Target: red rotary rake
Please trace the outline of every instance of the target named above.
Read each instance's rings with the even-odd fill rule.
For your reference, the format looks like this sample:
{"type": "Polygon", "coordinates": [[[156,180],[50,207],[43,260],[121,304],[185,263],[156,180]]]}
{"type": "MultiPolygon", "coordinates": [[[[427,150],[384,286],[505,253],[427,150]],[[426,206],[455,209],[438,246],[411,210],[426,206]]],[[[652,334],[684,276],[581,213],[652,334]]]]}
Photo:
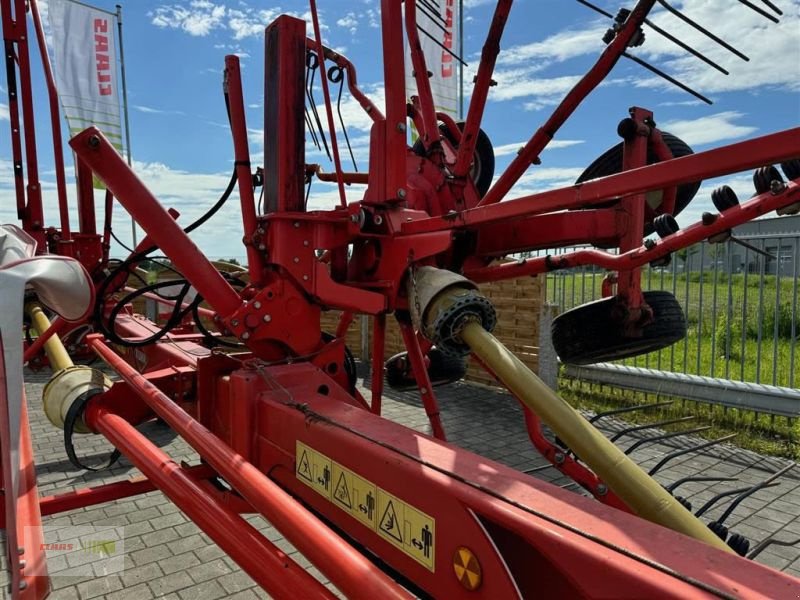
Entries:
{"type": "MultiPolygon", "coordinates": [[[[69,140],[77,159],[79,232],[70,231],[62,163],[57,163],[60,226],[45,225],[38,177],[26,12],[31,13],[38,43],[45,46],[36,0],[1,1],[18,214],[23,226],[0,229],[0,276],[3,292],[2,336],[4,396],[0,414],[4,510],[13,598],[44,598],[49,588],[40,529],[42,516],[160,489],[274,598],[332,597],[332,593],[243,519],[245,513],[262,514],[348,598],[706,597],[796,597],[797,580],[736,556],[742,540],[705,525],[532,374],[490,334],[496,313],[474,284],[593,264],[611,271],[602,301],[567,312],[554,322],[553,341],[563,361],[582,363],[632,356],[669,345],[686,334],[674,297],[641,292],[640,270],[695,242],[723,239],[733,227],[772,211],[784,214],[800,211],[800,128],[694,154],[678,139],[657,129],[652,112],[634,106],[618,125],[622,141],[572,186],[509,200],[505,198],[584,98],[602,82],[622,56],[648,66],[632,53],[648,24],[714,67],[712,60],[647,21],[657,0],[642,0],[613,17],[598,60],[495,180],[491,144],[480,126],[512,0],[498,0],[481,56],[465,122],[458,123],[434,107],[416,15],[439,8],[435,0],[381,0],[386,103],[382,110],[360,91],[352,63],[322,43],[315,1],[311,0],[312,38],[302,20],[283,15],[266,28],[264,138],[265,164],[254,172],[249,153],[239,63],[234,55],[225,58],[225,91],[235,152],[235,173],[219,204],[186,228],[148,190],[98,129],[89,128],[69,140]],[[580,497],[447,443],[432,385],[460,378],[471,353],[523,403],[532,439],[542,453],[595,497],[580,497]],[[48,362],[54,373],[44,393],[44,408],[51,422],[64,429],[68,456],[80,465],[71,442],[73,432],[103,435],[147,477],[145,481],[112,483],[45,498],[37,493],[31,437],[21,378],[23,361],[48,362]],[[425,435],[380,417],[384,370],[374,368],[370,401],[355,388],[355,366],[343,336],[356,314],[370,316],[374,328],[373,365],[382,365],[387,314],[396,317],[408,352],[387,361],[388,382],[419,387],[434,436],[425,435]],[[226,201],[238,184],[247,271],[230,274],[209,261],[188,237],[226,201]],[[345,172],[341,164],[329,84],[343,81],[372,120],[368,173],[345,172]],[[741,204],[729,188],[715,192],[717,212],[680,231],[674,217],[691,199],[703,179],[755,168],[756,195],[741,204]],[[135,428],[159,416],[198,452],[200,464],[179,466],[135,428]],[[123,261],[110,259],[111,210],[119,202],[147,235],[123,261]],[[137,280],[137,267],[158,248],[181,278],[151,285],[137,280]],[[314,178],[336,182],[341,203],[331,210],[307,211],[306,185],[314,178]],[[305,134],[329,144],[336,172],[327,174],[304,161],[305,134]],[[510,253],[580,244],[596,247],[543,258],[497,263],[510,253]],[[134,312],[131,304],[144,296],[168,308],[160,325],[134,312]],[[410,45],[418,95],[407,99],[403,71],[404,36],[410,45]],[[319,69],[328,133],[324,135],[307,72],[319,69]],[[95,368],[74,365],[70,357],[98,355],[117,376],[113,382],[95,368]],[[93,176],[107,186],[102,230],[96,226],[93,176]],[[319,315],[326,310],[343,311],[334,336],[322,332],[319,315]],[[347,201],[345,186],[365,182],[363,198],[347,201]],[[572,450],[568,453],[542,434],[542,421],[572,450]],[[39,337],[21,341],[23,311],[39,337]],[[409,146],[408,118],[420,136],[409,146]],[[256,204],[256,190],[263,185],[263,203],[256,204]]],[[[62,155],[55,85],[46,59],[56,156],[62,155]]],[[[776,21],[777,6],[741,1],[744,6],[776,21]]],[[[688,20],[666,2],[657,3],[688,20]]]]}

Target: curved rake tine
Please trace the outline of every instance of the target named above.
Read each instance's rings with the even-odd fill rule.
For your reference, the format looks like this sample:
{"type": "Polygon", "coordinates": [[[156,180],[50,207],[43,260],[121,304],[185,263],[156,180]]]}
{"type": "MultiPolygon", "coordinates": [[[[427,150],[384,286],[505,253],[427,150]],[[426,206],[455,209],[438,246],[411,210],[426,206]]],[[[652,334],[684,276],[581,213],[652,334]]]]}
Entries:
{"type": "Polygon", "coordinates": [[[751,60],[747,56],[723,40],[700,25],[673,7],[665,0],[657,0],[664,8],[688,24],[743,60],[747,61],[751,60]]]}
{"type": "Polygon", "coordinates": [[[417,29],[432,41],[436,45],[464,66],[466,67],[470,66],[461,57],[453,52],[423,28],[417,25],[417,29]]]}
{"type": "Polygon", "coordinates": [[[433,14],[432,18],[440,20],[442,23],[446,23],[445,19],[441,16],[440,8],[428,0],[420,0],[420,5],[424,6],[429,11],[433,14]]]}
{"type": "Polygon", "coordinates": [[[737,436],[739,434],[729,434],[727,435],[691,448],[681,449],[666,455],[653,467],[647,473],[652,476],[665,466],[669,462],[676,458],[693,452],[700,451],[729,440],[737,436]]]}
{"type": "MultiPolygon", "coordinates": [[[[695,512],[695,516],[699,517],[709,510],[722,499],[733,495],[742,494],[741,499],[750,495],[756,491],[770,487],[774,487],[781,484],[777,482],[759,484],[758,488],[754,490],[752,486],[727,490],[716,495],[708,501],[699,509],[695,512]]],[[[724,520],[724,516],[715,522],[722,524],[724,520]]],[[[739,498],[733,501],[738,505],[739,498]]]]}
{"type": "Polygon", "coordinates": [[[777,14],[779,15],[783,15],[784,14],[782,10],[777,6],[769,0],[763,0],[761,1],[765,4],[777,14]]]}
{"type": "Polygon", "coordinates": [[[707,64],[725,75],[729,75],[729,71],[724,68],[700,52],[665,30],[656,25],[648,19],[644,19],[644,23],[648,25],[653,30],[707,64]]]}
{"type": "Polygon", "coordinates": [[[624,454],[629,455],[638,448],[645,444],[664,440],[685,435],[697,433],[711,429],[713,426],[703,426],[692,429],[667,433],[639,440],[624,451],[624,454]]]}
{"type": "Polygon", "coordinates": [[[431,19],[432,24],[446,33],[447,29],[444,23],[440,22],[441,16],[430,12],[432,10],[423,2],[419,2],[416,6],[420,11],[431,19]]]}
{"type": "Polygon", "coordinates": [[[696,416],[687,416],[685,417],[675,418],[667,420],[629,427],[618,432],[610,438],[610,441],[614,442],[625,435],[638,431],[659,427],[661,426],[685,422],[696,419],[696,416]]]}
{"type": "Polygon", "coordinates": [[[614,18],[614,16],[601,8],[585,0],[576,0],[581,4],[591,9],[600,14],[612,19],[614,18]]]}
{"type": "Polygon", "coordinates": [[[677,480],[665,488],[671,493],[675,491],[677,488],[686,483],[695,482],[725,482],[736,481],[736,478],[724,477],[698,476],[689,476],[677,480]]]}
{"type": "Polygon", "coordinates": [[[757,544],[747,557],[749,559],[753,559],[757,556],[764,550],[771,545],[775,545],[787,547],[800,545],[800,538],[793,540],[779,540],[769,537],[757,544]]]}
{"type": "Polygon", "coordinates": [[[779,23],[779,19],[775,16],[773,14],[769,13],[760,7],[754,4],[748,0],[737,0],[742,4],[750,8],[755,12],[775,23],[779,23]]]}
{"type": "Polygon", "coordinates": [[[741,502],[747,497],[764,488],[779,484],[778,482],[771,483],[796,466],[792,463],[781,469],[760,483],[753,486],[738,497],[733,501],[722,515],[717,521],[719,523],[724,523],[724,522],[741,502]]]}
{"type": "Polygon", "coordinates": [[[608,416],[616,415],[625,413],[634,412],[640,410],[647,410],[671,405],[674,401],[665,401],[659,403],[638,405],[636,406],[614,409],[598,413],[589,419],[589,423],[594,423],[599,420],[608,416]]]}
{"type": "Polygon", "coordinates": [[[707,104],[712,105],[712,101],[698,92],[669,75],[656,67],[633,55],[627,52],[623,52],[622,55],[669,82],[707,104]]]}

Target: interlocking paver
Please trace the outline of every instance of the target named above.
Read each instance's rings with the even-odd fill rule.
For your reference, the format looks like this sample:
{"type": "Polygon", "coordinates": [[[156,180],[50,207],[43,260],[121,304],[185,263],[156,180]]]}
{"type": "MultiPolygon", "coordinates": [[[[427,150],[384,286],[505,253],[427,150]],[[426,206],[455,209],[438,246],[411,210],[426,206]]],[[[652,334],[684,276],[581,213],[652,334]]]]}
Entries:
{"type": "MultiPolygon", "coordinates": [[[[44,518],[45,525],[69,526],[79,524],[123,525],[125,529],[125,572],[100,578],[59,576],[81,558],[55,557],[49,562],[55,593],[50,597],[56,600],[107,598],[114,600],[161,598],[172,600],[196,600],[222,598],[249,600],[268,596],[160,492],[152,493],[44,518]]],[[[545,464],[529,442],[520,405],[507,395],[491,388],[462,384],[436,389],[441,406],[442,418],[450,440],[460,446],[523,471],[545,464]]],[[[715,494],[733,486],[753,485],[787,462],[763,457],[725,445],[704,455],[688,455],[672,462],[656,475],[662,484],[699,473],[737,477],[737,483],[687,483],[678,490],[698,508],[715,494]]],[[[57,493],[100,483],[123,480],[139,473],[125,460],[111,470],[99,473],[81,473],[67,462],[63,449],[63,433],[48,424],[37,404],[46,375],[37,375],[27,384],[41,493],[57,493]]],[[[781,540],[800,537],[800,469],[791,477],[783,479],[779,487],[762,491],[742,502],[727,522],[733,531],[746,535],[754,543],[775,532],[781,540]]],[[[384,407],[386,417],[428,434],[430,428],[419,398],[413,393],[397,393],[387,389],[384,407]]],[[[141,431],[177,461],[198,462],[197,454],[161,422],[142,425],[141,431]]],[[[800,577],[800,548],[772,546],[759,555],[758,561],[800,577]]],[[[666,454],[696,442],[691,436],[642,446],[631,455],[646,468],[653,466],[666,454]]],[[[327,580],[273,528],[258,516],[246,515],[247,520],[299,564],[327,584],[327,580]]],[[[106,455],[109,445],[95,436],[75,436],[79,456],[106,455]]],[[[534,476],[561,485],[570,482],[554,470],[535,471],[534,476]]],[[[625,428],[626,424],[608,418],[599,422],[607,435],[625,428]]],[[[724,502],[707,513],[709,517],[718,517],[728,505],[724,502]]],[[[631,433],[620,440],[625,447],[642,437],[631,433]]],[[[5,568],[0,573],[0,584],[8,580],[5,568]]],[[[654,429],[639,433],[653,435],[654,429]]]]}

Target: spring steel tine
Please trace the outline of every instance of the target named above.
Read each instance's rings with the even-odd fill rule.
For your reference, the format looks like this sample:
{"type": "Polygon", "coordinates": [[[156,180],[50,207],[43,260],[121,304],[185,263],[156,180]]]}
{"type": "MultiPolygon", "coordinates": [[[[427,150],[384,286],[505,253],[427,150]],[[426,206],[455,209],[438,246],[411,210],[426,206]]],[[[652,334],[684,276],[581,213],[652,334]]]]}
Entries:
{"type": "Polygon", "coordinates": [[[756,247],[732,235],[729,239],[733,242],[741,246],[749,249],[754,252],[765,256],[775,261],[776,257],[764,250],[756,247]]]}
{"type": "Polygon", "coordinates": [[[628,455],[643,445],[653,442],[669,439],[683,435],[693,434],[708,430],[712,428],[712,426],[702,426],[697,428],[680,431],[671,432],[641,439],[636,442],[625,450],[624,454],[628,455]]]}
{"type": "Polygon", "coordinates": [[[610,13],[609,13],[597,6],[585,0],[576,0],[581,4],[609,18],[613,19],[615,17],[610,13]]]}
{"type": "Polygon", "coordinates": [[[469,66],[462,58],[453,52],[445,46],[423,28],[417,25],[417,29],[436,44],[440,48],[447,53],[464,66],[467,67],[469,66]]]}
{"type": "Polygon", "coordinates": [[[677,488],[686,483],[695,482],[726,482],[737,481],[737,478],[724,477],[694,476],[689,476],[677,480],[665,488],[671,493],[674,492],[677,488]]]}
{"type": "Polygon", "coordinates": [[[673,401],[658,402],[660,403],[638,405],[634,406],[614,409],[598,413],[589,419],[589,423],[594,423],[602,418],[609,416],[638,411],[639,410],[646,410],[654,408],[658,408],[671,405],[673,401]]]}
{"type": "Polygon", "coordinates": [[[726,42],[703,27],[673,7],[665,0],[657,0],[664,8],[688,24],[743,60],[747,61],[751,60],[747,56],[726,42]]]}
{"type": "Polygon", "coordinates": [[[723,523],[743,500],[761,489],[774,485],[778,485],[778,482],[773,484],[774,481],[790,470],[795,467],[795,463],[791,463],[778,471],[760,483],[752,486],[750,489],[745,491],[733,501],[722,515],[717,521],[719,523],[723,523]]]}
{"type": "Polygon", "coordinates": [[[753,559],[757,556],[764,550],[771,545],[788,546],[795,546],[800,545],[800,538],[793,540],[778,540],[773,537],[775,534],[759,542],[747,556],[748,559],[753,559]]]}
{"type": "Polygon", "coordinates": [[[692,415],[693,416],[688,416],[640,425],[625,428],[610,438],[610,441],[615,442],[621,437],[630,433],[672,424],[684,422],[696,419],[696,416],[692,415]]]}
{"type": "Polygon", "coordinates": [[[430,0],[419,0],[418,4],[423,6],[434,15],[433,18],[439,20],[444,24],[446,24],[446,20],[442,17],[440,8],[438,5],[434,5],[430,0]]]}
{"type": "Polygon", "coordinates": [[[675,36],[658,26],[648,19],[644,19],[644,23],[648,25],[653,30],[707,64],[725,75],[729,75],[729,71],[724,68],[694,48],[690,46],[675,36]]]}
{"type": "Polygon", "coordinates": [[[307,127],[311,137],[312,141],[316,148],[322,150],[318,140],[312,123],[308,111],[307,107],[305,107],[305,118],[307,127]]]}
{"type": "Polygon", "coordinates": [[[755,12],[763,16],[769,20],[775,23],[779,23],[779,19],[772,14],[769,13],[760,7],[752,3],[748,0],[737,0],[742,4],[750,8],[755,12]]]}
{"type": "Polygon", "coordinates": [[[425,4],[420,2],[414,6],[431,19],[433,25],[440,29],[446,33],[447,32],[446,23],[442,21],[440,16],[428,11],[432,10],[428,8],[425,4]]]}
{"type": "Polygon", "coordinates": [[[652,65],[637,57],[627,52],[623,52],[622,55],[676,86],[697,98],[707,104],[712,105],[712,101],[698,92],[652,65]]]}
{"type": "Polygon", "coordinates": [[[675,458],[694,452],[700,451],[713,446],[732,439],[738,435],[734,433],[704,443],[690,448],[681,449],[665,455],[657,464],[647,472],[651,477],[667,464],[675,458]]]}
{"type": "Polygon", "coordinates": [[[556,468],[555,465],[549,464],[550,463],[543,465],[542,465],[529,469],[522,471],[522,472],[526,474],[530,474],[536,472],[543,471],[552,468],[556,468]]]}
{"type": "MultiPolygon", "coordinates": [[[[747,486],[749,487],[738,488],[724,491],[714,496],[695,512],[695,516],[699,517],[709,510],[723,498],[739,494],[742,494],[747,492],[753,488],[753,486],[747,486]]],[[[762,484],[758,489],[763,489],[769,487],[774,487],[781,484],[777,482],[762,484]]],[[[720,519],[715,522],[722,523],[724,519],[720,519]]]]}
{"type": "Polygon", "coordinates": [[[762,2],[772,9],[775,13],[779,15],[783,15],[784,14],[782,10],[777,6],[769,0],[762,0],[762,2]]]}

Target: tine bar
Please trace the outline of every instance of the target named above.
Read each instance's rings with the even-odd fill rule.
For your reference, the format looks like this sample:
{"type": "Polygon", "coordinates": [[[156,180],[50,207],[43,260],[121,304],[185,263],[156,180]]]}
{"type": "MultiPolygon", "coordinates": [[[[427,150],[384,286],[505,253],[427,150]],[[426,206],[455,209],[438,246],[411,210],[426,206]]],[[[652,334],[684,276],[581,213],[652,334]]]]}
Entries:
{"type": "Polygon", "coordinates": [[[711,100],[656,67],[633,55],[627,52],[623,52],[622,55],[676,86],[709,105],[714,104],[711,100]]]}
{"type": "Polygon", "coordinates": [[[788,546],[795,546],[800,545],[800,538],[793,540],[780,540],[774,539],[773,535],[763,540],[757,544],[747,557],[749,559],[753,559],[757,556],[764,550],[771,545],[788,546]]]}
{"type": "Polygon", "coordinates": [[[668,406],[674,403],[671,400],[652,404],[645,404],[628,407],[614,409],[598,413],[589,419],[587,420],[592,424],[601,419],[610,416],[642,410],[646,410],[668,406]]]}
{"type": "Polygon", "coordinates": [[[772,9],[775,13],[779,15],[783,15],[784,13],[783,12],[779,7],[769,0],[762,0],[762,2],[772,9]]]}
{"type": "Polygon", "coordinates": [[[664,8],[691,26],[743,60],[750,61],[749,57],[744,54],[723,40],[688,17],[678,10],[673,7],[665,0],[657,0],[664,8]]]}
{"type": "Polygon", "coordinates": [[[689,476],[677,480],[665,488],[670,492],[674,492],[679,487],[685,483],[696,482],[724,482],[737,481],[737,478],[723,477],[697,476],[689,476]]]}
{"type": "MultiPolygon", "coordinates": [[[[695,514],[695,516],[699,517],[709,510],[723,498],[739,494],[745,494],[750,495],[756,491],[769,487],[774,487],[781,484],[775,482],[767,483],[763,482],[757,486],[751,486],[733,489],[724,491],[714,496],[701,507],[695,514]]],[[[725,516],[724,516],[714,522],[722,524],[724,520],[725,516]]]]}
{"type": "Polygon", "coordinates": [[[678,38],[667,31],[661,28],[648,19],[645,19],[645,23],[653,30],[707,64],[724,74],[729,76],[729,71],[724,68],[694,48],[690,46],[678,38]]]}
{"type": "Polygon", "coordinates": [[[761,489],[774,485],[778,485],[778,483],[773,484],[774,481],[793,468],[797,463],[791,463],[778,471],[760,483],[753,486],[744,492],[732,502],[723,514],[717,521],[719,523],[723,523],[743,500],[761,489]]]}
{"type": "Polygon", "coordinates": [[[625,435],[639,431],[658,427],[668,425],[690,421],[696,419],[696,416],[692,415],[693,416],[688,416],[666,420],[640,425],[625,428],[618,432],[610,438],[610,441],[614,442],[625,435]]]}
{"type": "Polygon", "coordinates": [[[669,439],[683,435],[687,435],[697,433],[711,429],[713,426],[704,426],[691,429],[667,433],[639,440],[625,450],[624,454],[629,455],[638,448],[645,444],[669,439]]]}
{"type": "Polygon", "coordinates": [[[705,449],[732,439],[739,434],[730,434],[690,448],[681,449],[664,456],[648,473],[651,477],[667,464],[675,458],[697,451],[703,450],[705,449]]]}
{"type": "Polygon", "coordinates": [[[440,42],[433,36],[423,28],[417,25],[417,29],[432,41],[445,52],[447,53],[464,66],[469,66],[462,58],[453,52],[445,46],[440,42]]]}
{"type": "Polygon", "coordinates": [[[748,0],[737,0],[742,4],[750,8],[755,12],[775,23],[779,23],[779,19],[775,16],[769,13],[760,7],[754,4],[748,0]]]}

